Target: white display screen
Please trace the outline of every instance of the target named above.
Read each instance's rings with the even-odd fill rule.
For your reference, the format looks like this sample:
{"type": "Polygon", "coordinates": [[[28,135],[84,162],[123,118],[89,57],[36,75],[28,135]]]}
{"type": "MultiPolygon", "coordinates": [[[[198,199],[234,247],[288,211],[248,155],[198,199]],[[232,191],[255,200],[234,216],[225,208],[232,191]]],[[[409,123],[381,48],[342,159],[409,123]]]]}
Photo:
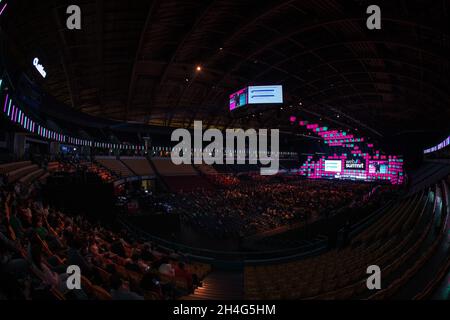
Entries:
{"type": "Polygon", "coordinates": [[[325,171],[328,172],[341,172],[342,170],[342,161],[340,160],[325,160],[325,171]]]}
{"type": "Polygon", "coordinates": [[[279,104],[283,103],[283,89],[281,85],[273,85],[269,86],[248,86],[248,104],[279,104]]]}

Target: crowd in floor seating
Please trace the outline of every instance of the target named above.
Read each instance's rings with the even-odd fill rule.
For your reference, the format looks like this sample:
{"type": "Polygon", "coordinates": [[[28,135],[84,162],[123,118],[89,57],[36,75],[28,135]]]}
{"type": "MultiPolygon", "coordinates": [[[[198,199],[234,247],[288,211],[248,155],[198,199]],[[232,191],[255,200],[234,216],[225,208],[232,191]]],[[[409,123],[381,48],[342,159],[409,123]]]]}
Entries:
{"type": "Polygon", "coordinates": [[[312,221],[331,214],[333,210],[350,204],[354,201],[361,198],[370,191],[373,186],[366,184],[357,184],[348,182],[310,181],[296,179],[283,181],[278,181],[278,178],[260,177],[256,180],[242,181],[238,186],[234,185],[228,186],[218,190],[198,189],[194,191],[181,193],[178,207],[182,214],[184,221],[199,229],[216,237],[243,237],[263,232],[294,223],[305,221],[312,221]]]}
{"type": "Polygon", "coordinates": [[[7,185],[2,178],[0,184],[0,299],[86,299],[103,300],[116,299],[121,300],[172,299],[192,292],[202,282],[198,281],[209,271],[209,266],[190,262],[181,254],[164,250],[151,243],[138,239],[131,233],[126,230],[113,231],[102,224],[90,222],[87,218],[80,216],[70,216],[51,207],[41,201],[39,185],[24,186],[19,184],[7,185]],[[82,279],[82,290],[68,290],[66,282],[68,276],[66,272],[69,265],[76,265],[81,269],[82,279]]]}
{"type": "Polygon", "coordinates": [[[222,174],[216,174],[212,175],[206,175],[207,179],[211,181],[214,185],[216,185],[220,187],[227,187],[236,186],[239,184],[240,180],[236,177],[234,175],[222,174]]]}

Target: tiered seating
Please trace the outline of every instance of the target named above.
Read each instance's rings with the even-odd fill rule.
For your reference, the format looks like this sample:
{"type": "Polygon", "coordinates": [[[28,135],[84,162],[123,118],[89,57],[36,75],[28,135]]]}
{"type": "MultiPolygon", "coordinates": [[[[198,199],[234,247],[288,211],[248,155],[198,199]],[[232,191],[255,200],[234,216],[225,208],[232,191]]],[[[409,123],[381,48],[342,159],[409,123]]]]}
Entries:
{"type": "Polygon", "coordinates": [[[153,169],[147,159],[143,158],[121,158],[122,162],[126,164],[136,175],[141,176],[149,176],[154,175],[154,173],[153,169]]]}
{"type": "Polygon", "coordinates": [[[217,175],[218,173],[216,169],[211,165],[203,164],[199,164],[201,165],[196,165],[196,166],[203,174],[208,175],[217,175]]]}
{"type": "Polygon", "coordinates": [[[39,179],[39,180],[41,183],[45,183],[48,178],[50,175],[50,173],[49,172],[45,172],[39,179]]]}
{"type": "Polygon", "coordinates": [[[11,171],[13,171],[20,168],[28,166],[32,164],[31,161],[22,161],[20,162],[14,162],[0,165],[0,174],[5,174],[11,171]]]}
{"type": "Polygon", "coordinates": [[[246,266],[245,271],[245,290],[247,299],[291,299],[304,298],[327,299],[342,299],[367,297],[367,290],[365,282],[367,277],[366,268],[370,265],[379,265],[383,271],[383,280],[398,270],[401,265],[417,251],[427,235],[433,223],[433,214],[428,214],[433,207],[434,198],[432,194],[421,193],[402,201],[397,205],[389,208],[377,222],[353,239],[350,246],[342,250],[333,250],[313,258],[284,264],[263,266],[246,266]]]}
{"type": "MultiPolygon", "coordinates": [[[[32,221],[40,224],[39,229],[42,233],[35,232],[35,224],[28,226],[23,223],[0,231],[0,240],[3,251],[13,256],[27,266],[25,270],[11,276],[18,282],[14,294],[21,291],[19,283],[30,279],[30,294],[22,294],[28,299],[38,299],[43,296],[47,299],[77,299],[79,295],[73,295],[58,283],[59,275],[65,275],[65,265],[72,259],[83,262],[82,268],[83,272],[81,281],[82,287],[78,294],[93,300],[130,299],[162,299],[177,298],[194,292],[200,282],[211,270],[211,266],[204,263],[189,261],[178,253],[169,249],[156,247],[153,243],[146,241],[135,242],[136,233],[125,230],[117,233],[102,226],[93,224],[80,215],[75,219],[69,219],[59,210],[49,209],[46,214],[43,209],[32,206],[33,210],[28,206],[32,221]],[[169,286],[174,290],[163,290],[156,282],[169,286]],[[116,292],[124,289],[128,296],[116,292]],[[60,240],[56,245],[54,239],[60,240]],[[88,248],[86,251],[79,248],[88,248]],[[92,236],[95,240],[91,241],[92,236]]],[[[23,216],[12,210],[12,206],[18,194],[8,191],[0,187],[0,191],[6,195],[0,211],[1,220],[14,215],[20,221],[25,221],[23,216]]],[[[24,205],[41,199],[36,198],[39,193],[30,193],[24,205]]],[[[0,267],[10,266],[8,261],[2,261],[0,267]]]]}
{"type": "Polygon", "coordinates": [[[248,163],[244,164],[240,164],[234,163],[236,164],[223,164],[217,165],[219,164],[214,164],[214,168],[219,172],[224,173],[234,173],[232,174],[246,173],[259,172],[261,167],[257,164],[250,164],[248,163]]]}
{"type": "Polygon", "coordinates": [[[425,162],[423,166],[416,171],[411,174],[411,179],[412,185],[411,192],[415,192],[419,190],[429,186],[435,183],[439,180],[446,176],[450,173],[450,167],[449,163],[431,162],[425,162]]]}
{"type": "Polygon", "coordinates": [[[163,176],[197,176],[198,174],[192,165],[188,164],[175,165],[170,159],[152,159],[153,164],[154,163],[155,167],[160,175],[163,176]]]}
{"type": "Polygon", "coordinates": [[[44,175],[46,170],[42,169],[39,168],[22,177],[19,180],[20,183],[31,183],[37,179],[38,179],[44,175]]]}
{"type": "Polygon", "coordinates": [[[6,169],[7,171],[4,173],[8,180],[8,182],[12,183],[16,182],[20,179],[39,169],[38,165],[32,164],[30,163],[32,162],[22,162],[19,164],[14,164],[6,169]],[[15,168],[13,169],[10,168],[15,168]]]}
{"type": "Polygon", "coordinates": [[[202,176],[164,176],[163,179],[168,186],[172,192],[181,192],[179,191],[187,192],[192,191],[198,189],[211,189],[212,187],[211,183],[202,176]]]}
{"type": "Polygon", "coordinates": [[[52,161],[54,162],[49,162],[47,165],[47,170],[50,172],[56,172],[60,170],[61,168],[61,163],[57,161],[52,161]]]}
{"type": "Polygon", "coordinates": [[[114,178],[110,172],[106,169],[92,162],[84,162],[82,165],[85,167],[88,172],[94,173],[98,175],[103,181],[109,182],[113,180],[114,180],[114,178]]]}
{"type": "Polygon", "coordinates": [[[188,164],[175,165],[170,159],[152,159],[156,169],[166,184],[172,192],[189,191],[201,188],[208,189],[212,188],[212,184],[198,173],[192,165],[188,164]]]}
{"type": "Polygon", "coordinates": [[[111,158],[105,158],[97,157],[96,160],[98,163],[110,170],[116,174],[121,177],[129,177],[134,175],[134,173],[129,169],[119,160],[111,158]]]}
{"type": "Polygon", "coordinates": [[[7,178],[10,183],[18,182],[23,183],[30,183],[39,178],[46,172],[30,161],[22,161],[20,162],[16,162],[0,165],[0,174],[4,174],[7,178]]]}

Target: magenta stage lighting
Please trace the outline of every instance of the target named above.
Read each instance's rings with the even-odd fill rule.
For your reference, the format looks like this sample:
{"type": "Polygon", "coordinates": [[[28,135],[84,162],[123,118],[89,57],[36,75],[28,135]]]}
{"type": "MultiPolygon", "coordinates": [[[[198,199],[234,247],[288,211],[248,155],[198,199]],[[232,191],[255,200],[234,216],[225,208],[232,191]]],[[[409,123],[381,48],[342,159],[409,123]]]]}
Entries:
{"type": "Polygon", "coordinates": [[[8,102],[9,97],[7,93],[5,100],[4,107],[4,113],[6,113],[8,102]]]}
{"type": "Polygon", "coordinates": [[[0,11],[0,17],[2,15],[6,8],[8,4],[9,3],[5,3],[1,10],[0,11]]]}

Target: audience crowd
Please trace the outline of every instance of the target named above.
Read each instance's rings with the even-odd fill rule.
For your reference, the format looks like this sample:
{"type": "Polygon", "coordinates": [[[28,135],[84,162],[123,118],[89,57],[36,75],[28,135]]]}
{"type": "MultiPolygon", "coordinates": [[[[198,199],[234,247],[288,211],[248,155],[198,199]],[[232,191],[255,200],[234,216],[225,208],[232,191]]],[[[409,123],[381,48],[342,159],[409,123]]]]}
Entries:
{"type": "Polygon", "coordinates": [[[243,180],[237,185],[229,185],[217,190],[201,189],[190,192],[180,193],[179,197],[170,199],[178,201],[176,206],[181,213],[183,220],[198,229],[217,237],[243,237],[271,230],[280,227],[299,222],[311,222],[323,217],[331,215],[334,211],[361,199],[372,190],[373,185],[349,182],[300,180],[296,178],[292,179],[287,178],[280,181],[280,177],[264,177],[258,176],[255,180],[252,176],[248,180],[243,180]]]}
{"type": "Polygon", "coordinates": [[[41,186],[37,183],[27,186],[18,184],[6,185],[0,179],[0,299],[94,299],[105,300],[110,299],[131,300],[154,299],[173,299],[190,293],[202,283],[198,280],[207,273],[209,266],[188,261],[185,256],[159,248],[148,242],[136,238],[127,230],[108,228],[102,224],[90,222],[86,217],[69,215],[52,208],[41,200],[40,193],[41,186]],[[68,290],[66,282],[68,277],[67,266],[76,265],[81,269],[82,290],[68,290]]]}

